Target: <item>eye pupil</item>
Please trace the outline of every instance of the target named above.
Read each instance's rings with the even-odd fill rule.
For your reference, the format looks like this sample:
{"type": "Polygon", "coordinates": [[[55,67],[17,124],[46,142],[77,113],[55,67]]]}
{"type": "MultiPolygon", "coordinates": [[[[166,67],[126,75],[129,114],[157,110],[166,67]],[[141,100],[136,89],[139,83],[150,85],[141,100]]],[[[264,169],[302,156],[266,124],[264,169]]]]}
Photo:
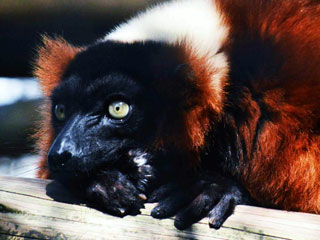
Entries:
{"type": "Polygon", "coordinates": [[[130,106],[125,102],[121,101],[115,101],[111,103],[108,108],[110,116],[115,119],[121,119],[125,118],[128,114],[130,110],[130,106]]]}

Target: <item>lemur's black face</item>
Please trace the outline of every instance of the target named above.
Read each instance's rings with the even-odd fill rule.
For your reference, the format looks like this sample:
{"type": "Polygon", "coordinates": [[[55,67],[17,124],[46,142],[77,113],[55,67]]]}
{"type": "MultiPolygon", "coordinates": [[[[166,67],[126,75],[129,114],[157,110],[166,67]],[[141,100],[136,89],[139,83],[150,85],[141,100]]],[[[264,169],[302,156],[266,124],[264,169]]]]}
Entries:
{"type": "Polygon", "coordinates": [[[152,131],[155,127],[155,119],[158,113],[159,107],[159,100],[151,90],[147,90],[140,84],[129,77],[118,73],[110,73],[100,78],[83,80],[81,77],[73,74],[66,78],[60,86],[56,88],[52,95],[52,121],[57,137],[50,150],[48,157],[49,168],[55,177],[60,178],[90,177],[92,174],[96,174],[100,171],[116,167],[121,167],[128,168],[128,159],[138,159],[141,163],[146,156],[147,147],[152,138],[152,131]]]}
{"type": "MultiPolygon", "coordinates": [[[[159,125],[164,122],[168,112],[173,111],[181,104],[178,97],[172,101],[169,96],[161,96],[155,89],[155,85],[168,81],[173,81],[185,72],[183,62],[172,56],[178,56],[175,48],[157,43],[151,43],[124,44],[108,42],[98,44],[81,53],[72,61],[64,75],[61,82],[51,95],[51,107],[52,123],[57,137],[52,145],[48,155],[48,163],[50,171],[54,178],[72,187],[77,186],[87,188],[82,184],[89,184],[91,179],[107,175],[111,171],[115,170],[125,174],[133,181],[138,181],[137,186],[142,192],[147,179],[139,179],[138,173],[149,176],[153,174],[147,163],[161,155],[159,151],[151,150],[161,130],[159,125]]],[[[117,174],[114,181],[121,182],[117,174]]],[[[165,167],[164,159],[160,166],[165,167]]]]}

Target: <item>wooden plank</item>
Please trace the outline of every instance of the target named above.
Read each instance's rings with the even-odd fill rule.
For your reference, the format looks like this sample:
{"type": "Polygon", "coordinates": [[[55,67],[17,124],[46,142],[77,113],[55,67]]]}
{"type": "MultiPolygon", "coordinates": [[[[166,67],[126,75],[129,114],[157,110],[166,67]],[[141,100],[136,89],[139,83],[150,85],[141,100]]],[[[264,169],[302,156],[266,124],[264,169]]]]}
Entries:
{"type": "Polygon", "coordinates": [[[248,206],[237,206],[233,215],[226,221],[220,230],[209,229],[206,218],[186,230],[180,231],[174,228],[172,218],[161,220],[153,219],[149,214],[155,204],[147,204],[140,215],[121,218],[111,216],[79,204],[78,200],[67,192],[62,186],[54,182],[46,180],[5,177],[0,177],[0,239],[9,239],[22,237],[36,239],[117,239],[121,238],[130,239],[175,239],[179,238],[186,239],[316,239],[320,239],[320,215],[291,212],[248,206]]]}

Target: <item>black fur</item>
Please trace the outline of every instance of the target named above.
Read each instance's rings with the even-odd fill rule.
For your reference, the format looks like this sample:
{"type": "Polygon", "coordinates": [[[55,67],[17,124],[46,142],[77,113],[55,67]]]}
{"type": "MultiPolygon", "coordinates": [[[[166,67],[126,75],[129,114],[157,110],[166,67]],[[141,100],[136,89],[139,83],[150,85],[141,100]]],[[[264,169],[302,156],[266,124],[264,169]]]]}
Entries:
{"type": "MultiPolygon", "coordinates": [[[[178,49],[162,44],[150,42],[126,45],[118,43],[107,42],[94,45],[76,57],[71,63],[64,75],[61,82],[51,95],[52,107],[52,123],[57,137],[52,145],[48,155],[48,163],[50,171],[55,179],[65,184],[75,193],[85,198],[89,205],[116,215],[136,214],[143,205],[143,194],[152,185],[150,181],[158,176],[156,183],[160,184],[162,179],[166,179],[176,167],[171,166],[169,150],[151,151],[151,144],[157,136],[163,117],[168,109],[168,101],[167,96],[162,96],[154,88],[154,81],[172,81],[184,72],[182,67],[185,63],[180,60],[178,49]],[[112,118],[108,112],[108,105],[115,100],[121,100],[127,102],[130,106],[130,113],[126,118],[119,120],[112,118]],[[64,104],[67,117],[62,121],[55,117],[55,105],[64,104]],[[137,164],[134,159],[142,155],[145,159],[145,164],[137,164]],[[162,160],[164,155],[167,160],[162,160]]],[[[179,95],[171,105],[174,109],[174,104],[180,104],[179,95]]],[[[171,160],[180,154],[172,153],[171,160]]],[[[171,162],[180,162],[176,160],[171,162]]]]}
{"type": "Polygon", "coordinates": [[[119,216],[130,214],[135,215],[143,205],[146,193],[149,201],[159,201],[159,205],[152,211],[152,216],[159,218],[177,215],[175,223],[177,228],[183,229],[209,214],[212,227],[219,228],[236,204],[248,202],[246,192],[235,182],[218,175],[213,169],[220,169],[227,175],[236,178],[239,156],[247,153],[240,153],[236,146],[242,141],[235,134],[226,121],[207,140],[208,144],[202,155],[202,164],[200,172],[192,171],[186,161],[185,153],[167,145],[163,148],[156,150],[150,145],[159,135],[165,121],[168,126],[163,130],[169,132],[175,128],[179,128],[181,111],[190,107],[184,105],[185,101],[195,90],[185,79],[194,78],[193,73],[184,61],[179,48],[159,43],[151,42],[127,44],[111,42],[105,42],[94,45],[77,55],[66,70],[61,83],[52,93],[52,121],[57,137],[50,150],[48,157],[49,168],[54,178],[68,186],[71,190],[84,198],[89,205],[106,212],[119,216]],[[130,104],[129,116],[120,120],[113,119],[107,111],[108,105],[115,100],[122,100],[130,104]],[[66,119],[62,121],[53,117],[56,104],[64,104],[66,111],[66,119]],[[167,94],[166,88],[174,87],[181,90],[172,95],[167,94]],[[135,158],[143,155],[146,161],[141,164],[135,163],[135,158]],[[173,118],[167,119],[170,111],[178,114],[173,118]],[[230,149],[213,148],[214,143],[217,146],[229,146],[230,149]],[[231,143],[217,142],[217,138],[231,143]],[[161,92],[156,86],[162,86],[161,92]]]}

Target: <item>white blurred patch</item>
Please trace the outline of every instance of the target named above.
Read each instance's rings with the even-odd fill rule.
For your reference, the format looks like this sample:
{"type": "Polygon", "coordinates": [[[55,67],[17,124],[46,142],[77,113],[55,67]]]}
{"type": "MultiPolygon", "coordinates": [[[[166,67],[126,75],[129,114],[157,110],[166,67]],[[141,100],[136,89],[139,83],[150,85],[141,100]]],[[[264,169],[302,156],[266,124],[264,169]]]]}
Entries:
{"type": "Polygon", "coordinates": [[[0,175],[11,176],[19,177],[36,178],[36,174],[38,169],[39,156],[31,154],[27,154],[17,158],[5,157],[0,157],[0,175]]]}
{"type": "Polygon", "coordinates": [[[41,92],[37,81],[33,78],[27,78],[23,79],[15,78],[10,78],[0,77],[0,106],[12,104],[18,101],[34,100],[42,97],[42,93],[41,92]]]}
{"type": "Polygon", "coordinates": [[[147,157],[146,159],[147,153],[141,153],[141,154],[135,157],[134,157],[133,161],[135,162],[138,167],[140,167],[146,164],[147,162],[147,157]]]}

